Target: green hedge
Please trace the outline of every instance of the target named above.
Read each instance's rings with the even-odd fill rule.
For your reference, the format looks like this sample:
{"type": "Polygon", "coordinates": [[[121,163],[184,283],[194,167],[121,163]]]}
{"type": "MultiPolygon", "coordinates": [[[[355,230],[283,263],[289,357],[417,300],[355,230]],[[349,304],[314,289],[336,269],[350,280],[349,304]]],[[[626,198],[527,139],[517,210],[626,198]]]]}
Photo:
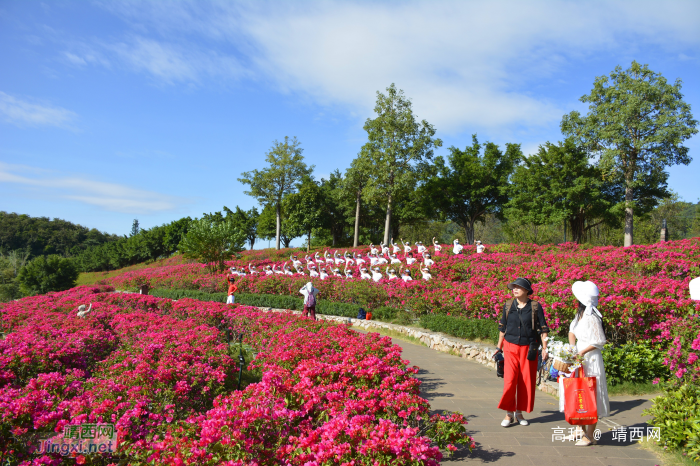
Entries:
{"type": "Polygon", "coordinates": [[[443,333],[468,340],[476,340],[489,341],[497,345],[499,335],[498,326],[498,322],[484,319],[471,319],[441,315],[430,314],[421,316],[420,322],[421,326],[429,330],[443,333]]]}

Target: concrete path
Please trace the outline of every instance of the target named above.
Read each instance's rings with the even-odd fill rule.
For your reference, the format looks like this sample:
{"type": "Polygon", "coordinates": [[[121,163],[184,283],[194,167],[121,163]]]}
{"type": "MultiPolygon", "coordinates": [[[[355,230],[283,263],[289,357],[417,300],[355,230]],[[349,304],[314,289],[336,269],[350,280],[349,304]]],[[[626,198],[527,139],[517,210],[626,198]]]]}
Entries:
{"type": "Polygon", "coordinates": [[[403,357],[421,369],[417,377],[422,381],[422,394],[430,403],[433,410],[439,412],[445,410],[462,412],[469,421],[467,429],[474,438],[477,446],[471,454],[468,449],[456,452],[453,458],[442,460],[445,465],[463,465],[487,464],[529,466],[567,465],[574,466],[651,466],[658,465],[659,461],[655,455],[639,447],[629,439],[629,427],[643,427],[646,436],[646,417],[641,416],[642,411],[651,406],[651,396],[621,397],[611,397],[611,416],[597,425],[603,435],[596,446],[578,447],[571,441],[553,441],[554,429],[560,427],[568,435],[570,426],[558,409],[558,399],[551,395],[537,391],[534,411],[523,416],[531,422],[529,426],[513,425],[505,429],[499,425],[506,412],[496,409],[503,390],[503,379],[497,378],[494,370],[480,364],[398,339],[392,340],[403,348],[403,357]],[[612,428],[626,426],[627,441],[614,440],[612,428]]]}

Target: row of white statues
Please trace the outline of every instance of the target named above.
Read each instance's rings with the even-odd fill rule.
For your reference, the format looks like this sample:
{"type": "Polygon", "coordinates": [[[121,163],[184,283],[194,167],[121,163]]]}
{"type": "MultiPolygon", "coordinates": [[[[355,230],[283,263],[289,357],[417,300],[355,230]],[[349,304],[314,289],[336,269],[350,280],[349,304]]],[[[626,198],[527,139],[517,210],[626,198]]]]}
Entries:
{"type": "MultiPolygon", "coordinates": [[[[423,280],[430,280],[432,276],[430,269],[435,263],[427,247],[421,241],[414,243],[416,250],[415,254],[410,243],[405,242],[401,239],[403,246],[403,257],[401,257],[401,247],[395,244],[392,237],[390,244],[392,248],[382,243],[377,247],[370,243],[370,251],[365,258],[362,254],[353,252],[351,256],[346,250],[341,256],[337,250],[331,255],[327,250],[322,255],[317,251],[313,257],[307,256],[302,260],[296,256],[290,255],[290,259],[281,266],[277,264],[265,267],[263,271],[266,275],[278,274],[291,275],[308,275],[313,278],[317,277],[322,280],[332,276],[354,278],[354,269],[356,265],[359,278],[378,281],[384,278],[391,280],[401,278],[404,282],[413,280],[409,266],[414,265],[420,259],[419,269],[423,280]],[[383,274],[380,266],[387,265],[383,274]],[[399,265],[398,273],[393,266],[399,265]]],[[[242,276],[259,273],[255,266],[249,264],[247,273],[244,268],[231,267],[231,274],[242,276]]],[[[461,254],[464,247],[457,238],[453,242],[453,254],[461,254]]],[[[433,237],[433,247],[436,254],[440,253],[442,247],[433,237]]],[[[483,253],[485,248],[480,241],[476,241],[476,253],[483,253]]]]}

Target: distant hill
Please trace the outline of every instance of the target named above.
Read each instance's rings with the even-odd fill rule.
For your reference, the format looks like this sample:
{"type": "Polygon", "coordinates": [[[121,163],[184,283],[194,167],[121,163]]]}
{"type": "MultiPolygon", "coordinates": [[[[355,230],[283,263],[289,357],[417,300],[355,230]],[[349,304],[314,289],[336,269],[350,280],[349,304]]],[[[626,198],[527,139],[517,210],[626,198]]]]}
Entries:
{"type": "Polygon", "coordinates": [[[108,234],[60,219],[50,219],[46,217],[32,217],[28,215],[0,211],[0,249],[5,252],[13,250],[30,250],[30,258],[42,255],[57,254],[67,257],[74,256],[91,247],[118,240],[121,236],[108,234]]]}

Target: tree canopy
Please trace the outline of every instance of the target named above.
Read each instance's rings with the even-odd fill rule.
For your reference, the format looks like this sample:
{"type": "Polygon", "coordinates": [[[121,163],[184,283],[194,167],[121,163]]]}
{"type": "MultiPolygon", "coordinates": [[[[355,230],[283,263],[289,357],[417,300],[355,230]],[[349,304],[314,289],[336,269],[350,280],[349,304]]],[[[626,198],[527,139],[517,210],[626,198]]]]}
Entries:
{"type": "Polygon", "coordinates": [[[386,205],[386,212],[384,232],[384,244],[389,243],[391,236],[392,215],[397,195],[401,192],[410,192],[416,184],[416,165],[424,160],[432,158],[434,147],[441,147],[442,141],[434,136],[436,129],[425,120],[418,122],[413,112],[411,102],[393,83],[386,90],[386,94],[377,91],[377,100],[375,108],[376,118],[366,120],[364,128],[368,135],[368,142],[362,147],[362,156],[367,157],[367,161],[372,167],[365,189],[365,196],[386,205]]]}
{"type": "Polygon", "coordinates": [[[589,104],[589,113],[584,117],[576,110],[564,116],[561,125],[562,133],[599,160],[598,164],[604,177],[621,179],[624,183],[625,221],[624,246],[634,245],[633,230],[635,201],[633,192],[651,179],[661,179],[665,167],[678,164],[689,164],[691,160],[683,143],[697,132],[697,121],[693,119],[689,105],[682,99],[680,79],[670,85],[663,76],[634,61],[626,71],[619,66],[608,76],[596,77],[591,94],[582,96],[580,100],[589,104]]]}
{"type": "Polygon", "coordinates": [[[262,206],[273,205],[276,213],[276,248],[280,250],[281,216],[280,211],[283,199],[288,195],[295,191],[304,176],[310,175],[314,167],[308,167],[303,161],[302,149],[299,142],[295,137],[290,141],[289,137],[285,137],[284,142],[274,141],[273,146],[266,155],[267,167],[261,170],[255,170],[242,173],[239,182],[250,185],[250,189],[245,194],[255,197],[262,206]]]}
{"type": "Polygon", "coordinates": [[[461,150],[453,146],[449,148],[450,152],[447,165],[442,157],[436,158],[435,166],[432,170],[432,176],[424,183],[419,192],[426,211],[453,221],[464,228],[468,244],[474,243],[474,223],[483,220],[487,214],[502,214],[502,207],[508,200],[507,188],[511,174],[522,158],[522,154],[519,144],[506,144],[505,153],[495,144],[488,142],[483,146],[478,142],[477,135],[472,135],[472,145],[461,150]]]}

